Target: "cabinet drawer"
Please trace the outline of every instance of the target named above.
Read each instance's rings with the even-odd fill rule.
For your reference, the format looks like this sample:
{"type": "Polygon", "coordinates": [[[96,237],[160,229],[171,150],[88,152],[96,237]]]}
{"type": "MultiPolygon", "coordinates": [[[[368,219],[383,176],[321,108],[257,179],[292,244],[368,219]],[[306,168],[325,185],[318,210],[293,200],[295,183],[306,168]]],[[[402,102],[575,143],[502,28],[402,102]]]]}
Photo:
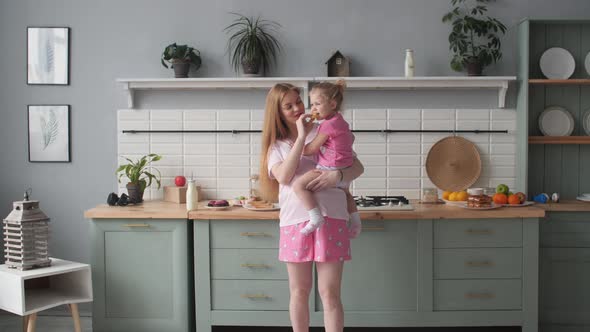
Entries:
{"type": "Polygon", "coordinates": [[[445,310],[516,310],[521,309],[522,305],[521,294],[521,280],[517,279],[508,279],[504,280],[496,279],[488,279],[484,280],[434,280],[434,310],[444,311],[445,310]]]}
{"type": "Polygon", "coordinates": [[[275,221],[257,220],[234,221],[216,220],[211,222],[211,248],[235,248],[239,249],[248,248],[274,248],[278,249],[279,235],[279,223],[275,221]]]}
{"type": "Polygon", "coordinates": [[[284,280],[288,279],[285,263],[278,261],[278,253],[277,249],[212,249],[211,254],[211,279],[277,279],[284,280]]]}
{"type": "Polygon", "coordinates": [[[481,220],[463,219],[461,220],[437,220],[434,224],[434,248],[440,248],[491,247],[522,247],[522,223],[521,219],[493,219],[481,220]]]}
{"type": "Polygon", "coordinates": [[[541,237],[540,241],[542,247],[590,247],[590,213],[550,212],[540,225],[541,237]]]}
{"type": "Polygon", "coordinates": [[[279,311],[288,310],[289,302],[289,290],[288,281],[278,280],[212,280],[211,284],[212,302],[212,310],[268,310],[279,311]]]}
{"type": "Polygon", "coordinates": [[[522,274],[522,248],[477,248],[475,249],[434,249],[434,275],[435,279],[469,279],[473,278],[482,279],[509,278],[521,278],[522,274]]]}

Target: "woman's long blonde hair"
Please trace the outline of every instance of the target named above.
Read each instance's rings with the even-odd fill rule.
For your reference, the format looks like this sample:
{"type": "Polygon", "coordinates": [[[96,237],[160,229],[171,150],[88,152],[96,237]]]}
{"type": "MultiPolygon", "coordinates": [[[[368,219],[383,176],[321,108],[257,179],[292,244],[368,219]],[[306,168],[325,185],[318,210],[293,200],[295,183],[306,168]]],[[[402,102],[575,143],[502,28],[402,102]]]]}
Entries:
{"type": "Polygon", "coordinates": [[[290,133],[281,111],[281,104],[283,99],[289,92],[294,91],[300,94],[299,89],[292,84],[284,83],[280,83],[273,86],[266,97],[265,112],[262,134],[260,168],[260,192],[262,199],[273,202],[277,202],[279,185],[277,180],[269,178],[268,161],[270,149],[277,141],[288,138],[290,133]]]}

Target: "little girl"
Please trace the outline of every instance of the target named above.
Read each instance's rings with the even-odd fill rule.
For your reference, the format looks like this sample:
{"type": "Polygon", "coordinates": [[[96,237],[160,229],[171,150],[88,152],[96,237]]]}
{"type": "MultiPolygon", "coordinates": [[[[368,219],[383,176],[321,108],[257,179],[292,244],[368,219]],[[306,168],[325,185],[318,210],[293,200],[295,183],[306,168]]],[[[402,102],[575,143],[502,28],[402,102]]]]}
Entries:
{"type": "MultiPolygon", "coordinates": [[[[324,120],[319,126],[317,136],[304,147],[303,155],[311,155],[319,152],[318,158],[317,169],[324,170],[339,170],[352,166],[354,155],[352,148],[354,137],[349,128],[348,124],[339,112],[342,104],[345,85],[344,80],[339,80],[335,83],[323,82],[314,86],[310,92],[310,97],[312,116],[319,120],[324,120]]],[[[320,174],[316,171],[309,171],[295,181],[293,187],[294,191],[309,213],[310,222],[300,231],[304,234],[308,234],[315,230],[325,221],[312,192],[306,189],[307,184],[320,174]]],[[[341,181],[337,186],[345,191],[347,199],[347,207],[351,221],[350,233],[352,238],[357,237],[361,230],[361,220],[354,199],[349,190],[349,183],[341,181]]],[[[342,171],[340,174],[342,180],[342,171]]]]}

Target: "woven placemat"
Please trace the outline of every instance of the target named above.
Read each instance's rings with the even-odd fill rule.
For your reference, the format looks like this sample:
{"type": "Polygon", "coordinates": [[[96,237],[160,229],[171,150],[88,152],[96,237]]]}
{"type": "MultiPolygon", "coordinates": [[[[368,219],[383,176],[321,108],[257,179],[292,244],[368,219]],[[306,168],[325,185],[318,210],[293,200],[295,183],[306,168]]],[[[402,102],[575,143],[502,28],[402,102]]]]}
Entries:
{"type": "Polygon", "coordinates": [[[481,172],[481,160],[480,155],[475,145],[465,138],[456,136],[451,136],[442,139],[435,143],[428,153],[425,166],[427,174],[432,183],[442,190],[449,191],[460,191],[466,189],[475,183],[480,176],[481,172]]]}

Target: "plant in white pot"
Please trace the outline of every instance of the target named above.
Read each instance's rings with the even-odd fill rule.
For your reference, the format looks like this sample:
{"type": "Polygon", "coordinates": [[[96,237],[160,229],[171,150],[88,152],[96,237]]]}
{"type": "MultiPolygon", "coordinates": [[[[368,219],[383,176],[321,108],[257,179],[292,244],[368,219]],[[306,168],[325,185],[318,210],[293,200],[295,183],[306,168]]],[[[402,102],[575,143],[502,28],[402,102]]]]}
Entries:
{"type": "Polygon", "coordinates": [[[450,44],[449,48],[454,52],[453,57],[450,64],[452,69],[456,71],[461,71],[466,68],[469,76],[480,76],[484,67],[496,62],[502,57],[501,48],[501,42],[498,34],[504,34],[506,30],[506,26],[498,20],[487,15],[487,5],[496,0],[452,0],[451,2],[453,9],[442,17],[442,22],[451,22],[452,30],[448,38],[450,44]]]}
{"type": "Polygon", "coordinates": [[[149,154],[134,161],[126,157],[125,158],[129,163],[120,165],[116,172],[119,176],[118,177],[119,184],[123,176],[127,177],[129,181],[126,186],[129,196],[130,201],[133,203],[139,203],[143,201],[143,194],[146,188],[150,186],[154,180],[157,184],[159,190],[161,186],[161,175],[159,170],[151,166],[151,172],[147,170],[151,163],[160,160],[162,157],[156,154],[149,154]],[[157,172],[157,175],[153,174],[152,172],[157,172]]]}
{"type": "Polygon", "coordinates": [[[175,77],[178,78],[187,78],[191,64],[197,71],[200,67],[202,62],[199,51],[194,48],[187,45],[178,45],[174,43],[167,46],[164,50],[161,57],[161,63],[165,68],[169,68],[167,63],[174,69],[175,77]]]}
{"type": "Polygon", "coordinates": [[[263,19],[259,17],[249,17],[236,13],[230,13],[236,15],[236,19],[228,26],[223,30],[227,33],[231,35],[228,41],[227,50],[230,55],[230,62],[237,73],[242,66],[242,72],[244,76],[261,76],[269,70],[272,64],[276,62],[276,59],[281,50],[281,46],[278,40],[275,36],[281,26],[276,22],[263,19]]]}

